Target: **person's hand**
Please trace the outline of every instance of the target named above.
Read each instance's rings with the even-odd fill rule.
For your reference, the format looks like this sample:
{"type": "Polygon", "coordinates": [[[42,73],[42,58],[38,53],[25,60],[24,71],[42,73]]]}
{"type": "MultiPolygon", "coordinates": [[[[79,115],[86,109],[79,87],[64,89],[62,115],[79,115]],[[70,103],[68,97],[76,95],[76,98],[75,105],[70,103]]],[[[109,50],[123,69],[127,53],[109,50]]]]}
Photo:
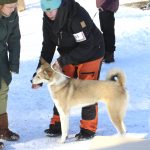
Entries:
{"type": "Polygon", "coordinates": [[[51,66],[58,71],[62,72],[62,70],[61,66],[60,66],[58,61],[57,61],[51,66]]]}
{"type": "Polygon", "coordinates": [[[17,72],[11,71],[9,71],[13,74],[19,74],[17,72]]]}

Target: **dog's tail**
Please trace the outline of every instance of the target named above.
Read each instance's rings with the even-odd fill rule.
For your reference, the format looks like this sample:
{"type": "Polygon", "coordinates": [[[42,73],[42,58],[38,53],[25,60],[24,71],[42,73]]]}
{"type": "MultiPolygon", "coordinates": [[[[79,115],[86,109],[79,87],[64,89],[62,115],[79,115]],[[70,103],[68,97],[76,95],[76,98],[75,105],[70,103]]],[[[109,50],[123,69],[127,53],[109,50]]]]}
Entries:
{"type": "Polygon", "coordinates": [[[124,72],[122,70],[118,69],[114,68],[116,69],[112,69],[109,71],[108,72],[106,76],[106,80],[117,81],[118,81],[120,85],[124,88],[125,88],[126,77],[125,76],[124,72]]]}

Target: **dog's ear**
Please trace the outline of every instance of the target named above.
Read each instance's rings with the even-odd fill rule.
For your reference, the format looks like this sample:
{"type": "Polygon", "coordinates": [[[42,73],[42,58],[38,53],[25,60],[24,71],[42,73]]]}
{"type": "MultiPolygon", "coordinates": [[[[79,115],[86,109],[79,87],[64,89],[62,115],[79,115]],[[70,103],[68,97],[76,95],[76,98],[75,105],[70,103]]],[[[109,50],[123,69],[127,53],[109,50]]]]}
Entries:
{"type": "Polygon", "coordinates": [[[50,68],[51,68],[50,64],[46,63],[42,64],[44,65],[41,65],[43,69],[50,68]]]}
{"type": "Polygon", "coordinates": [[[46,61],[45,60],[43,57],[40,57],[40,61],[41,65],[43,68],[47,68],[50,67],[50,64],[46,61]]]}
{"type": "Polygon", "coordinates": [[[49,68],[51,65],[48,63],[41,57],[40,60],[41,64],[41,68],[44,70],[45,68],[49,68]]]}
{"type": "Polygon", "coordinates": [[[47,63],[43,57],[40,57],[40,61],[41,65],[45,65],[43,64],[47,63]]]}

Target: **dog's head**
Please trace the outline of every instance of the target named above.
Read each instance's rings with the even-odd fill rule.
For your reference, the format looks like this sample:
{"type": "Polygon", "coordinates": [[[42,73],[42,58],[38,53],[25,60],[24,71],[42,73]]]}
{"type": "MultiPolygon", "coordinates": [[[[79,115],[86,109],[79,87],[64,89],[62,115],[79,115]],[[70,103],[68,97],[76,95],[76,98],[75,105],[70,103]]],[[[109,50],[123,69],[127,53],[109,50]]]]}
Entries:
{"type": "Polygon", "coordinates": [[[41,66],[37,69],[36,74],[33,78],[32,81],[33,84],[47,83],[51,85],[54,84],[58,83],[58,81],[62,81],[64,79],[65,75],[63,75],[62,70],[55,64],[52,65],[48,63],[42,58],[40,58],[41,66]]]}
{"type": "Polygon", "coordinates": [[[42,64],[38,70],[37,68],[36,74],[33,78],[32,82],[33,84],[48,83],[52,82],[53,78],[54,71],[53,70],[51,67],[51,65],[47,63],[43,64],[42,64]]]}

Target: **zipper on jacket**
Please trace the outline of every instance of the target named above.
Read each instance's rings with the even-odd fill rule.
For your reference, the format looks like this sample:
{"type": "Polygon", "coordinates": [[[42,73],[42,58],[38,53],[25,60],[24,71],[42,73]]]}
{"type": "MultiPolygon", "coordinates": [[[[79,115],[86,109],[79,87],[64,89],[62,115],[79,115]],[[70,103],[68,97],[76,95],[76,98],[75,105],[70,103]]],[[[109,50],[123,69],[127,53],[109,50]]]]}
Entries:
{"type": "Polygon", "coordinates": [[[58,47],[60,44],[59,35],[58,38],[58,47]]]}
{"type": "Polygon", "coordinates": [[[60,35],[61,40],[62,38],[62,34],[63,32],[61,30],[60,35]]]}
{"type": "Polygon", "coordinates": [[[62,33],[64,32],[60,31],[58,34],[58,47],[60,44],[60,39],[62,39],[62,33]]]}

